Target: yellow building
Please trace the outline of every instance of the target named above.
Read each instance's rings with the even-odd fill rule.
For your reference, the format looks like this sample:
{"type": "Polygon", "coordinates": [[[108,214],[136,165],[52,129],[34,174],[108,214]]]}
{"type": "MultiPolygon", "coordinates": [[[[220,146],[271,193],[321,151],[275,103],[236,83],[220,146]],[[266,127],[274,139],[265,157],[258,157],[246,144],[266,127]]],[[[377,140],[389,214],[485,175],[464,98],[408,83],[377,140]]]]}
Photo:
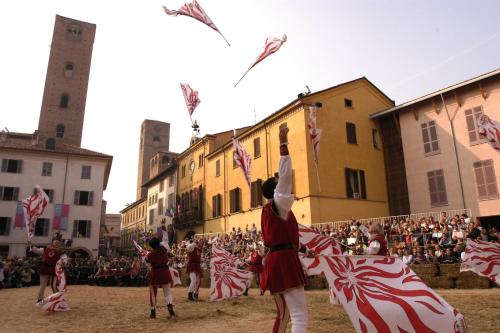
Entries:
{"type": "MultiPolygon", "coordinates": [[[[289,147],[293,168],[293,189],[296,199],[293,210],[299,223],[308,224],[347,219],[352,216],[359,218],[389,215],[383,151],[376,123],[369,119],[369,115],[395,105],[392,101],[368,80],[363,77],[313,94],[303,95],[253,126],[238,130],[236,136],[252,159],[251,187],[247,185],[242,171],[233,161],[232,132],[218,139],[224,143],[210,145],[210,138],[205,137],[181,154],[184,162],[179,163],[180,173],[185,163],[185,178],[179,178],[178,193],[187,193],[198,188],[199,223],[187,227],[196,233],[221,232],[230,232],[233,227],[251,228],[253,223],[260,229],[261,206],[265,204],[261,191],[260,184],[278,171],[279,157],[278,133],[280,124],[286,123],[289,128],[289,147]],[[318,188],[315,162],[313,158],[308,129],[309,111],[307,105],[319,102],[323,104],[317,113],[317,127],[322,129],[319,153],[319,175],[322,191],[318,188]],[[198,174],[196,165],[191,175],[190,161],[198,161],[202,152],[204,157],[203,167],[198,174]]],[[[184,208],[194,196],[184,196],[181,200],[184,208]]]]}
{"type": "Polygon", "coordinates": [[[122,254],[127,253],[133,253],[136,251],[133,245],[132,241],[133,239],[138,240],[140,232],[145,232],[147,225],[146,226],[147,205],[146,198],[142,198],[129,205],[120,212],[121,216],[121,223],[120,227],[121,233],[120,250],[122,254]]]}

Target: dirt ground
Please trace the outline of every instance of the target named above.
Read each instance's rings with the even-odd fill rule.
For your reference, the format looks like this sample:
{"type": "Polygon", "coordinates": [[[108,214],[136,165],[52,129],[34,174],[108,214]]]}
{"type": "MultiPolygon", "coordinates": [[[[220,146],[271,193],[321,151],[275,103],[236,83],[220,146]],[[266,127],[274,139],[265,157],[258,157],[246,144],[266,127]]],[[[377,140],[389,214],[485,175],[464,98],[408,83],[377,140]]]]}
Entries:
{"type": "MultiPolygon", "coordinates": [[[[251,289],[249,297],[231,301],[216,302],[200,301],[194,305],[186,300],[187,288],[174,288],[174,303],[178,318],[168,320],[164,299],[159,297],[159,306],[156,320],[149,319],[148,292],[147,288],[138,288],[82,286],[69,286],[67,298],[71,308],[70,312],[50,314],[44,312],[35,307],[36,287],[17,289],[0,290],[0,332],[14,333],[19,332],[135,332],[192,332],[196,333],[215,332],[271,332],[275,314],[274,303],[270,296],[258,296],[257,289],[251,289]]],[[[483,290],[437,290],[445,299],[463,313],[467,321],[470,332],[500,332],[498,320],[500,316],[500,288],[483,290]]],[[[341,307],[329,305],[327,290],[307,291],[310,322],[309,332],[319,333],[324,332],[355,332],[347,316],[341,307]]],[[[199,298],[205,301],[208,297],[208,289],[201,289],[199,298]]]]}

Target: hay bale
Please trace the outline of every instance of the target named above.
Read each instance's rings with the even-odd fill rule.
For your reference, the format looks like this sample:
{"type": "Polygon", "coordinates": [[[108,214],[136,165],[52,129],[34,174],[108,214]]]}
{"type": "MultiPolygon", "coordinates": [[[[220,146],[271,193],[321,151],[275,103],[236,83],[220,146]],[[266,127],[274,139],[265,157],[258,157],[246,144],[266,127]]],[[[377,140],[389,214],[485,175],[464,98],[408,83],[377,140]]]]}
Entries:
{"type": "Polygon", "coordinates": [[[451,289],[456,288],[456,280],[452,278],[449,278],[445,276],[439,276],[433,278],[428,281],[425,281],[427,285],[433,289],[451,289]]]}
{"type": "Polygon", "coordinates": [[[460,273],[457,282],[457,288],[464,289],[485,289],[490,288],[490,284],[489,280],[485,277],[480,276],[472,272],[469,271],[460,273]]]}
{"type": "Polygon", "coordinates": [[[441,274],[442,276],[446,276],[450,278],[458,278],[460,271],[460,264],[443,264],[441,265],[440,266],[441,274]]]}
{"type": "Polygon", "coordinates": [[[305,289],[307,290],[322,289],[325,287],[324,282],[322,276],[308,276],[307,279],[305,289]]]}

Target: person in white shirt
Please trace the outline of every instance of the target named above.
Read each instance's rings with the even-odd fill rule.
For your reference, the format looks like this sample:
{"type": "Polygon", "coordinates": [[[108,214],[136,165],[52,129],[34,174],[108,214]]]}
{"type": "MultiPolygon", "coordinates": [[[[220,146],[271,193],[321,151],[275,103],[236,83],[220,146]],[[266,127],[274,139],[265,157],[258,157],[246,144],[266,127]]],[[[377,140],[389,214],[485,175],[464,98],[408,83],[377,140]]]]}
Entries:
{"type": "Polygon", "coordinates": [[[361,224],[359,225],[359,229],[363,234],[364,236],[368,238],[369,242],[368,247],[364,249],[364,254],[375,255],[380,255],[387,256],[388,252],[387,242],[384,236],[382,227],[379,224],[375,223],[370,226],[370,230],[365,226],[361,224]]]}

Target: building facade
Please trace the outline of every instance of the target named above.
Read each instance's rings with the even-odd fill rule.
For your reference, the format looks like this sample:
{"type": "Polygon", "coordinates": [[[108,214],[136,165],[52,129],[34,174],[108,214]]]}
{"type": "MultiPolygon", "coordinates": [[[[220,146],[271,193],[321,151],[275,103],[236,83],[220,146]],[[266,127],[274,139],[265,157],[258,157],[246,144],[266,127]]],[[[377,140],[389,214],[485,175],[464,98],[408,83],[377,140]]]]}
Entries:
{"type": "Polygon", "coordinates": [[[100,225],[99,242],[99,256],[114,256],[118,255],[121,243],[120,239],[121,237],[120,229],[121,227],[121,214],[105,214],[104,223],[100,225]]]}
{"type": "Polygon", "coordinates": [[[128,205],[124,209],[120,211],[121,217],[121,226],[120,231],[121,235],[120,242],[120,254],[131,254],[136,252],[132,240],[138,240],[141,234],[147,231],[146,217],[147,211],[147,198],[142,198],[128,205]]]}
{"type": "Polygon", "coordinates": [[[293,190],[296,197],[293,210],[299,223],[310,224],[347,219],[354,214],[358,217],[385,216],[389,213],[382,145],[377,124],[368,118],[373,111],[386,109],[394,103],[364,77],[313,94],[302,96],[255,125],[237,131],[236,137],[252,158],[252,174],[250,187],[246,182],[242,172],[233,161],[232,130],[217,146],[213,137],[206,136],[179,155],[179,172],[178,191],[181,218],[179,239],[188,233],[229,232],[234,227],[251,228],[253,223],[260,229],[261,208],[264,203],[261,191],[261,183],[277,172],[280,157],[278,138],[279,126],[285,122],[290,129],[289,148],[293,166],[293,190]],[[316,168],[313,158],[308,130],[309,111],[308,104],[323,103],[317,114],[317,126],[322,129],[318,170],[321,190],[318,186],[316,168]]]}
{"type": "Polygon", "coordinates": [[[498,183],[500,179],[500,154],[479,133],[478,120],[483,114],[495,121],[500,121],[500,69],[449,87],[373,115],[372,117],[382,123],[391,122],[400,132],[406,175],[409,206],[412,213],[419,212],[470,209],[473,215],[486,223],[493,221],[500,222],[500,199],[498,193],[498,183]]]}

